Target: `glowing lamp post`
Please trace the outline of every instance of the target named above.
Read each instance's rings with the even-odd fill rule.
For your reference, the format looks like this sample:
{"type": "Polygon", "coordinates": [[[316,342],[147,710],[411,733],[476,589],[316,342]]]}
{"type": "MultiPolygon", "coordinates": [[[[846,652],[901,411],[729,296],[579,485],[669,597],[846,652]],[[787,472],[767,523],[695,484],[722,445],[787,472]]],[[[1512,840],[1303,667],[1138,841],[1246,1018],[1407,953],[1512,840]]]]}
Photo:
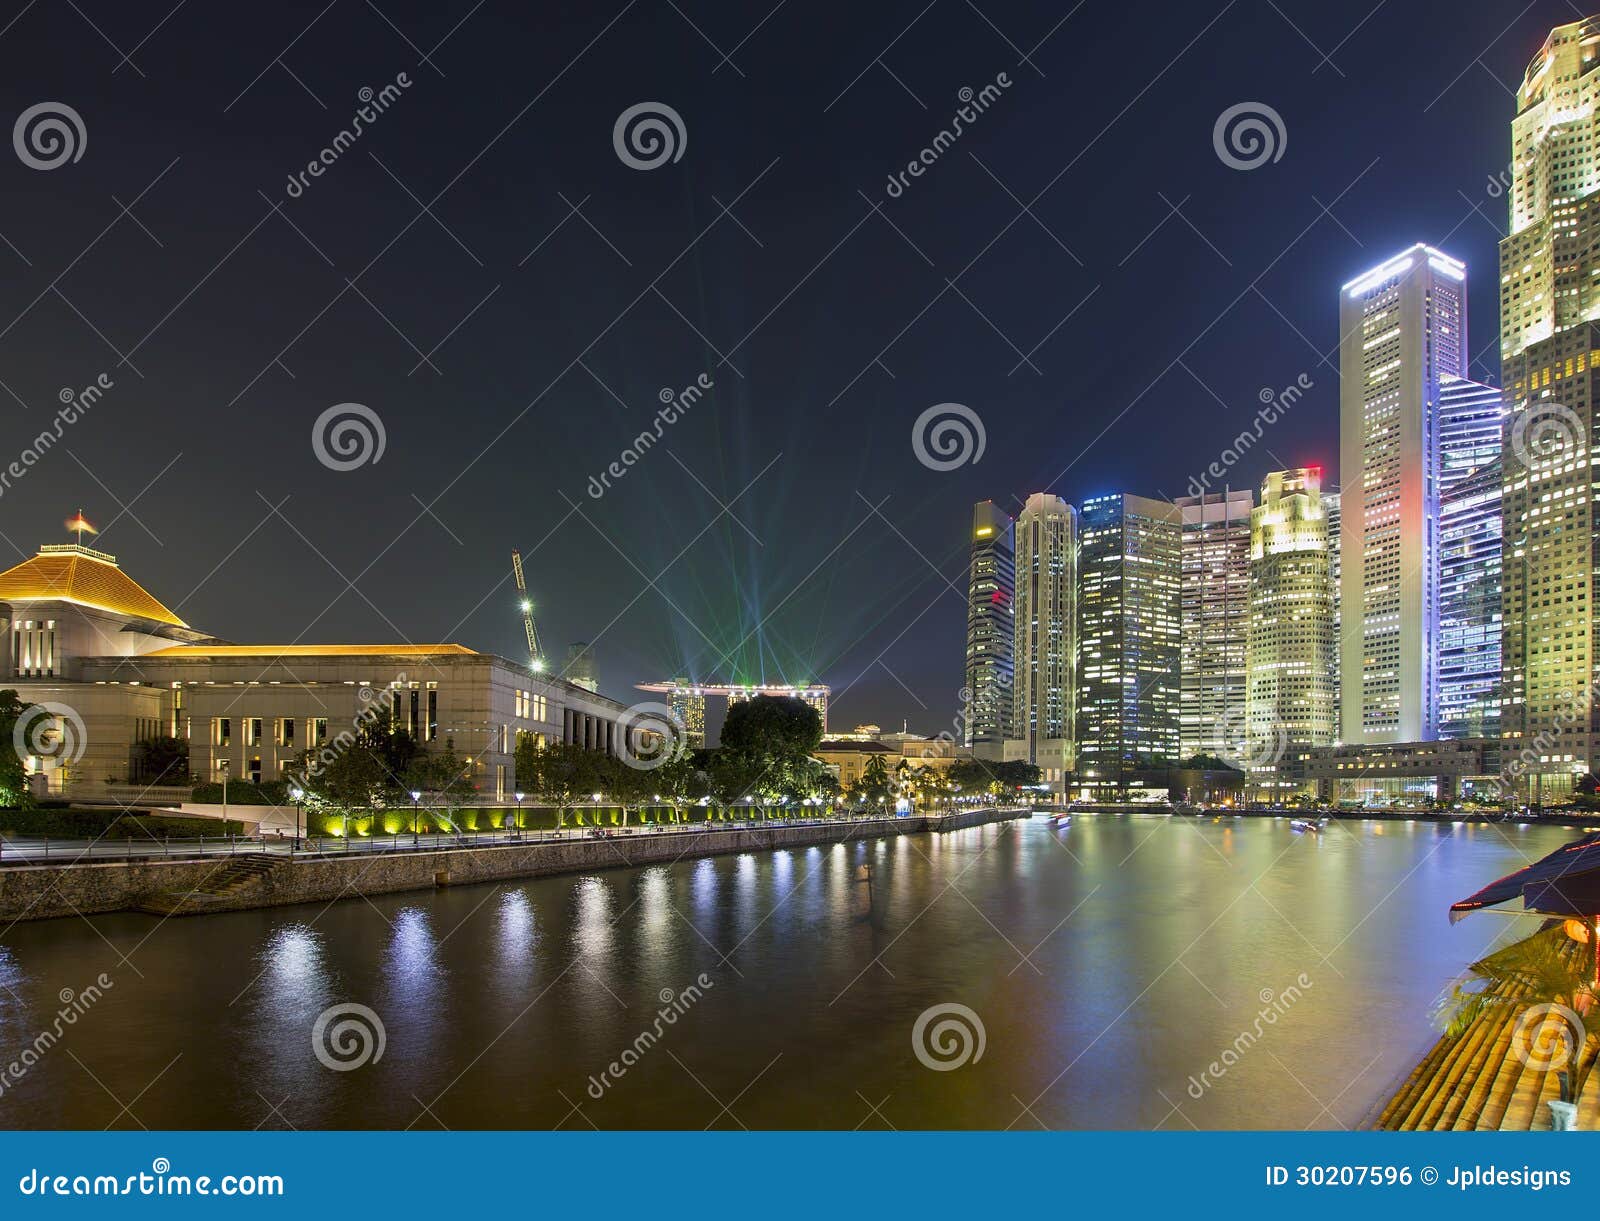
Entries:
{"type": "Polygon", "coordinates": [[[418,822],[419,814],[419,805],[421,793],[418,791],[413,791],[409,794],[413,804],[413,847],[417,846],[419,842],[418,822]]]}
{"type": "Polygon", "coordinates": [[[291,845],[291,856],[299,845],[301,837],[301,804],[305,795],[302,789],[296,787],[290,789],[290,795],[295,807],[296,822],[295,827],[295,835],[291,845]]]}

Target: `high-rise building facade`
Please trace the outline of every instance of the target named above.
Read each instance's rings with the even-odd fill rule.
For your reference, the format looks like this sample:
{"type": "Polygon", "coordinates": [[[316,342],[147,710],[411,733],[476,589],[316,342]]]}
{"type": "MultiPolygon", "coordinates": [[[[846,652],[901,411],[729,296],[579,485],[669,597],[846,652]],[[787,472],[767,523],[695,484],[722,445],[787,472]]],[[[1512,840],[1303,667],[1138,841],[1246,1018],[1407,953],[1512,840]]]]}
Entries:
{"type": "Polygon", "coordinates": [[[1250,523],[1255,496],[1249,488],[1177,498],[1182,517],[1180,608],[1181,639],[1180,758],[1187,759],[1199,755],[1222,757],[1232,727],[1243,718],[1246,692],[1246,656],[1249,616],[1250,523]]]}
{"type": "Polygon", "coordinates": [[[1512,125],[1509,235],[1500,244],[1500,322],[1502,374],[1508,411],[1503,451],[1502,656],[1502,757],[1518,763],[1521,791],[1536,798],[1555,796],[1596,765],[1595,662],[1596,535],[1594,525],[1596,404],[1600,397],[1600,87],[1600,21],[1592,18],[1555,28],[1525,72],[1512,125]]]}
{"type": "Polygon", "coordinates": [[[1015,589],[1012,732],[1021,749],[1007,751],[1042,767],[1048,783],[1058,784],[1073,765],[1072,745],[1075,699],[1078,524],[1076,510],[1059,496],[1038,492],[1029,497],[1014,526],[1015,589]]]}
{"type": "Polygon", "coordinates": [[[979,758],[997,760],[1003,757],[1006,738],[1010,737],[1013,705],[1013,678],[1015,566],[1012,518],[990,501],[981,501],[974,507],[969,572],[965,682],[962,701],[963,744],[979,758]]]}
{"type": "Polygon", "coordinates": [[[1130,769],[1171,764],[1179,753],[1182,514],[1177,505],[1130,494],[1111,494],[1086,500],[1080,513],[1077,774],[1081,787],[1102,792],[1123,785],[1130,769]]]}
{"type": "Polygon", "coordinates": [[[1439,738],[1454,739],[1498,736],[1502,622],[1501,613],[1502,470],[1500,464],[1504,410],[1501,390],[1465,379],[1445,378],[1440,392],[1439,665],[1439,738]]]}
{"type": "Polygon", "coordinates": [[[1438,591],[1438,538],[1440,479],[1439,396],[1444,378],[1466,376],[1468,356],[1465,313],[1466,269],[1459,261],[1428,246],[1416,245],[1342,286],[1340,306],[1341,588],[1341,728],[1345,741],[1371,743],[1429,740],[1437,737],[1439,614],[1438,591]]]}
{"type": "Polygon", "coordinates": [[[1503,471],[1497,460],[1454,482],[1442,498],[1440,528],[1440,585],[1439,736],[1445,740],[1499,736],[1502,638],[1502,517],[1503,471]]]}
{"type": "Polygon", "coordinates": [[[1342,496],[1339,490],[1325,491],[1321,496],[1328,540],[1333,637],[1332,678],[1336,710],[1336,741],[1342,741],[1341,631],[1342,600],[1341,595],[1342,507],[1342,496]]]}
{"type": "Polygon", "coordinates": [[[1333,744],[1339,724],[1333,675],[1334,635],[1330,548],[1320,490],[1320,468],[1302,468],[1270,473],[1263,482],[1261,504],[1251,513],[1247,713],[1239,739],[1232,744],[1234,761],[1263,786],[1293,785],[1292,765],[1307,748],[1333,744]]]}

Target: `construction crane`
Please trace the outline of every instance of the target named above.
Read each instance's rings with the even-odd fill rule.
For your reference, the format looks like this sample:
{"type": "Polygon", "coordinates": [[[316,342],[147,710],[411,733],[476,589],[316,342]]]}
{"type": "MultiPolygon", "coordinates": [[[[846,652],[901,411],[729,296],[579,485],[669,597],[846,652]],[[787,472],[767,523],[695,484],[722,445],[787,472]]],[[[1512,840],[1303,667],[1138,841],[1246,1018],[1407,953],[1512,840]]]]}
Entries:
{"type": "Polygon", "coordinates": [[[513,549],[512,562],[516,588],[520,599],[519,605],[525,629],[530,658],[530,668],[536,672],[544,671],[545,661],[539,641],[533,613],[533,605],[528,595],[520,550],[513,549]]]}

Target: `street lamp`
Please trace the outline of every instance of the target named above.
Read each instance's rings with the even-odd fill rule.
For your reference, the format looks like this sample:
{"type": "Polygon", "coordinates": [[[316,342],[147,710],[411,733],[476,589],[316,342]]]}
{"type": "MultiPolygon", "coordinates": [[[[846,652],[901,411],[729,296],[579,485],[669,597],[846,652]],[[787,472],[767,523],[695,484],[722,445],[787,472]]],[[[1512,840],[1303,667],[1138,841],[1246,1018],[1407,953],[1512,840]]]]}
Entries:
{"type": "Polygon", "coordinates": [[[227,824],[228,814],[228,801],[227,788],[231,759],[225,757],[218,761],[218,767],[222,774],[223,819],[225,829],[227,824]]]}
{"type": "Polygon", "coordinates": [[[421,793],[417,791],[413,791],[409,794],[413,803],[413,846],[418,846],[418,804],[420,800],[421,793]]]}
{"type": "Polygon", "coordinates": [[[525,794],[519,790],[513,794],[515,800],[517,804],[517,812],[515,828],[520,839],[522,805],[525,794]]]}
{"type": "Polygon", "coordinates": [[[295,807],[296,818],[295,829],[295,836],[291,846],[291,856],[299,844],[301,836],[301,804],[304,794],[302,789],[295,787],[290,789],[290,795],[295,807]]]}

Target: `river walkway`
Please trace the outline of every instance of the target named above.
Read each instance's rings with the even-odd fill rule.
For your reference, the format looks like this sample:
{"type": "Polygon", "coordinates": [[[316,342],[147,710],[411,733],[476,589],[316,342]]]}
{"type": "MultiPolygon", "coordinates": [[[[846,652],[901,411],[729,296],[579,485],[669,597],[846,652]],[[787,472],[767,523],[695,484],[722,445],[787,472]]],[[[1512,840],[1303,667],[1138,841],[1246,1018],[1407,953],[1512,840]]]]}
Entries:
{"type": "Polygon", "coordinates": [[[929,815],[710,823],[659,829],[587,828],[556,832],[523,832],[518,836],[407,836],[379,837],[362,849],[311,841],[312,850],[295,849],[293,841],[222,841],[188,852],[170,843],[132,855],[86,851],[71,856],[27,857],[25,847],[7,844],[7,867],[0,869],[0,921],[32,920],[131,909],[172,916],[321,902],[445,886],[671,862],[696,857],[848,842],[898,835],[956,830],[1030,816],[1027,808],[992,807],[929,815]],[[11,865],[11,853],[23,854],[11,865]]]}

